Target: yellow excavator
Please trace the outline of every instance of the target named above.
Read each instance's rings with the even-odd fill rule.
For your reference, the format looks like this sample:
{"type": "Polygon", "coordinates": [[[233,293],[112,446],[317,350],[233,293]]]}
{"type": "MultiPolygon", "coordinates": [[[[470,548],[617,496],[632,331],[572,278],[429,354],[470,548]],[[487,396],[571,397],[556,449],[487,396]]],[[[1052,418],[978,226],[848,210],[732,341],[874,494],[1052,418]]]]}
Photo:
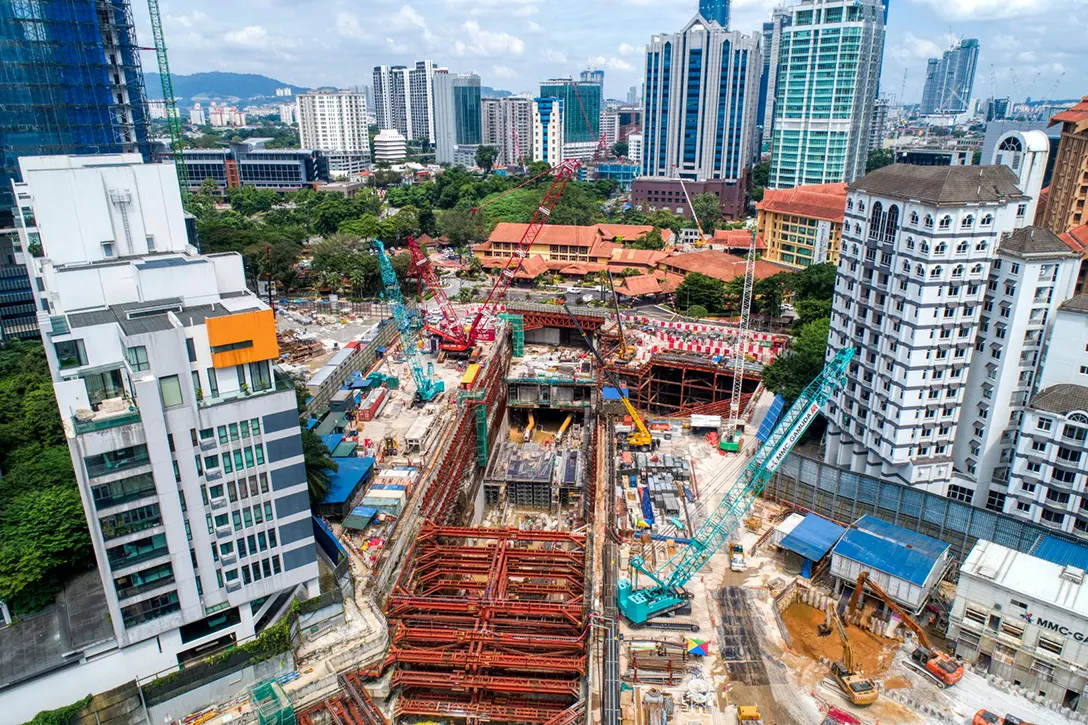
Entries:
{"type": "Polygon", "coordinates": [[[878,691],[873,681],[856,671],[851,647],[842,621],[834,610],[834,604],[829,604],[826,612],[827,616],[825,623],[818,627],[818,633],[822,635],[830,634],[832,628],[837,633],[842,645],[843,653],[841,662],[831,663],[830,674],[852,704],[859,706],[869,705],[877,700],[878,691]]]}
{"type": "Polygon", "coordinates": [[[652,435],[637,410],[630,401],[619,382],[608,368],[607,364],[595,347],[568,305],[564,304],[564,308],[570,318],[581,335],[587,347],[597,360],[601,370],[605,372],[611,383],[616,389],[620,396],[628,415],[632,418],[635,429],[627,434],[627,443],[633,447],[652,447],[653,443],[652,435]]]}

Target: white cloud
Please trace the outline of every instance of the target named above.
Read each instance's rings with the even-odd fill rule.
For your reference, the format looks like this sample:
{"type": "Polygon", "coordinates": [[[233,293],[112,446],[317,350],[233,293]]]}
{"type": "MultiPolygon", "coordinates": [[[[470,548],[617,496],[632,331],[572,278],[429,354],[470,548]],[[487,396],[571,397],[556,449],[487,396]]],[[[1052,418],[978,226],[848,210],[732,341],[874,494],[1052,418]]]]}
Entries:
{"type": "Polygon", "coordinates": [[[565,65],[569,62],[568,55],[564,52],[555,50],[551,48],[545,48],[539,53],[542,58],[550,63],[565,65]]]}
{"type": "Polygon", "coordinates": [[[625,57],[630,56],[638,55],[644,52],[643,48],[625,42],[618,45],[618,54],[625,57]]]}
{"type": "Polygon", "coordinates": [[[244,46],[261,46],[269,43],[269,37],[265,28],[258,25],[245,26],[240,30],[227,32],[223,38],[229,42],[244,46]]]}
{"type": "Polygon", "coordinates": [[[530,20],[525,25],[526,31],[532,33],[543,33],[546,29],[538,23],[534,21],[530,20]]]}
{"type": "Polygon", "coordinates": [[[460,56],[493,57],[515,55],[523,55],[525,48],[524,41],[510,33],[502,32],[493,32],[482,29],[477,21],[472,20],[464,22],[461,28],[467,40],[456,40],[453,45],[454,54],[460,56]]]}
{"type": "Polygon", "coordinates": [[[408,45],[394,40],[393,38],[387,37],[386,42],[387,47],[394,53],[406,53],[409,49],[408,45]]]}
{"type": "Polygon", "coordinates": [[[628,62],[616,57],[594,56],[586,59],[586,64],[591,67],[602,68],[608,70],[627,72],[634,70],[634,66],[628,62]]]}
{"type": "Polygon", "coordinates": [[[509,67],[500,65],[493,65],[491,68],[491,74],[500,79],[506,80],[518,78],[520,74],[515,70],[509,67]]]}
{"type": "Polygon", "coordinates": [[[901,41],[893,45],[889,50],[890,55],[895,59],[904,64],[924,61],[929,58],[940,57],[943,51],[948,48],[947,44],[943,47],[933,40],[917,36],[910,32],[906,32],[901,41]]]}
{"type": "Polygon", "coordinates": [[[1050,0],[955,0],[951,3],[947,0],[914,0],[930,7],[937,15],[946,20],[960,21],[1005,20],[1044,15],[1056,9],[1050,0]]]}
{"type": "Polygon", "coordinates": [[[388,20],[389,28],[395,31],[402,31],[418,29],[427,30],[427,24],[423,16],[410,5],[404,5],[392,16],[388,20]]]}
{"type": "Polygon", "coordinates": [[[336,22],[337,31],[341,37],[357,40],[369,40],[373,37],[363,29],[360,24],[357,16],[348,12],[340,12],[337,17],[336,22]]]}

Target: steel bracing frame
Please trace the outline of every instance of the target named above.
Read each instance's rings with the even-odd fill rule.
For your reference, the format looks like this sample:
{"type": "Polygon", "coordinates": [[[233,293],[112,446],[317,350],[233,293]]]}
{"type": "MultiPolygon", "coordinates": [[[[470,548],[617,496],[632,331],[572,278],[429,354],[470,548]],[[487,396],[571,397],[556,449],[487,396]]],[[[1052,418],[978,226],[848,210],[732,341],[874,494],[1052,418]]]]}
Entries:
{"type": "Polygon", "coordinates": [[[393,636],[386,664],[394,668],[391,685],[400,688],[396,715],[442,717],[469,722],[557,724],[570,721],[580,709],[582,680],[587,668],[588,616],[586,606],[586,535],[581,532],[555,532],[449,527],[424,522],[410,558],[390,598],[386,614],[393,636]]]}
{"type": "MultiPolygon", "coordinates": [[[[670,354],[653,355],[648,363],[635,370],[622,367],[615,371],[628,387],[630,399],[636,407],[653,415],[685,415],[694,413],[727,415],[731,406],[731,392],[733,388],[734,372],[730,367],[715,364],[705,358],[670,354]]],[[[760,373],[746,369],[741,382],[740,409],[744,409],[759,383],[760,373]]]]}

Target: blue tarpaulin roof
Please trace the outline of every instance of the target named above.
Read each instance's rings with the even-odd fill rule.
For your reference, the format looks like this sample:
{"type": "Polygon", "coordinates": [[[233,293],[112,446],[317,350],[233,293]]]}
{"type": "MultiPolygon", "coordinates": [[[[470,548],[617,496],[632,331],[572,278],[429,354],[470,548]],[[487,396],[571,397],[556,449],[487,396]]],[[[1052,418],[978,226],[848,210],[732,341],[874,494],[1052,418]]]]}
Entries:
{"type": "Polygon", "coordinates": [[[1088,570],[1088,547],[1049,536],[1043,536],[1036,544],[1031,553],[1035,557],[1063,566],[1072,566],[1084,570],[1088,570]]]}
{"type": "MultiPolygon", "coordinates": [[[[605,386],[601,388],[602,394],[602,398],[605,400],[621,400],[621,393],[613,386],[605,386]]],[[[628,388],[622,388],[623,394],[628,394],[628,388]]]]}
{"type": "Polygon", "coordinates": [[[338,504],[346,502],[363,482],[365,481],[373,466],[375,461],[374,457],[364,457],[360,458],[337,459],[338,471],[328,471],[330,478],[330,485],[326,496],[321,504],[338,504]]]}
{"type": "Polygon", "coordinates": [[[330,452],[335,450],[338,445],[344,440],[344,434],[326,434],[320,436],[326,447],[330,452]]]}
{"type": "Polygon", "coordinates": [[[839,539],[846,530],[837,524],[814,514],[809,514],[781,541],[780,546],[794,552],[811,561],[818,561],[823,558],[839,539]]]}
{"type": "Polygon", "coordinates": [[[776,395],[772,403],[764,417],[757,432],[756,437],[758,441],[763,442],[767,440],[781,416],[784,406],[784,400],[781,395],[776,395]]]}
{"type": "Polygon", "coordinates": [[[833,553],[857,561],[864,565],[920,586],[924,584],[937,561],[949,548],[948,544],[920,533],[888,523],[867,514],[853,524],[834,547],[833,553]]]}
{"type": "Polygon", "coordinates": [[[370,506],[357,506],[351,512],[348,517],[344,518],[343,527],[361,531],[366,529],[378,512],[377,508],[370,506]]]}

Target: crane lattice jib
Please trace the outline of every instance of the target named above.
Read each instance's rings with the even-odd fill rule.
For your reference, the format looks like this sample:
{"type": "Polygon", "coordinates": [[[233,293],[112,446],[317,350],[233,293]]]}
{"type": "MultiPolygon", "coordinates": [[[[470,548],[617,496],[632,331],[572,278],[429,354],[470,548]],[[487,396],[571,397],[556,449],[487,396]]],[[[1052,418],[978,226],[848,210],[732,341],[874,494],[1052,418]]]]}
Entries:
{"type": "Polygon", "coordinates": [[[182,145],[182,126],[173,90],[159,7],[158,0],[148,0],[148,5],[154,45],[162,89],[167,122],[181,198],[183,206],[187,209],[189,204],[189,180],[182,145]]]}
{"type": "Polygon", "coordinates": [[[647,570],[641,557],[632,557],[631,566],[651,579],[654,584],[642,590],[623,592],[623,587],[630,589],[630,582],[621,582],[621,608],[631,621],[640,622],[668,608],[658,602],[679,602],[678,594],[696,573],[711,557],[739,524],[767,483],[833,393],[845,382],[849,365],[856,352],[855,348],[846,348],[839,352],[804,390],[757,451],[743,472],[708,518],[697,530],[690,543],[654,571],[647,570]]]}
{"type": "Polygon", "coordinates": [[[517,247],[498,276],[484,303],[473,320],[468,335],[468,343],[473,346],[478,340],[485,321],[495,318],[494,307],[501,301],[523,263],[529,255],[529,251],[565,189],[567,184],[576,173],[580,165],[579,160],[569,159],[563,161],[556,169],[556,174],[552,184],[533,216],[517,247]]]}
{"type": "Polygon", "coordinates": [[[441,337],[461,345],[466,344],[466,339],[463,324],[446,295],[438,277],[434,271],[427,254],[411,236],[407,242],[413,266],[419,276],[421,284],[420,291],[422,296],[424,283],[432,293],[443,318],[442,323],[437,326],[427,324],[428,331],[435,333],[441,337]]]}
{"type": "Polygon", "coordinates": [[[444,382],[435,380],[433,375],[423,365],[417,349],[415,336],[412,332],[398,278],[381,241],[375,239],[373,242],[378,258],[383,287],[383,296],[390,305],[401,342],[402,349],[407,359],[419,398],[424,401],[431,401],[444,390],[444,382]]]}

